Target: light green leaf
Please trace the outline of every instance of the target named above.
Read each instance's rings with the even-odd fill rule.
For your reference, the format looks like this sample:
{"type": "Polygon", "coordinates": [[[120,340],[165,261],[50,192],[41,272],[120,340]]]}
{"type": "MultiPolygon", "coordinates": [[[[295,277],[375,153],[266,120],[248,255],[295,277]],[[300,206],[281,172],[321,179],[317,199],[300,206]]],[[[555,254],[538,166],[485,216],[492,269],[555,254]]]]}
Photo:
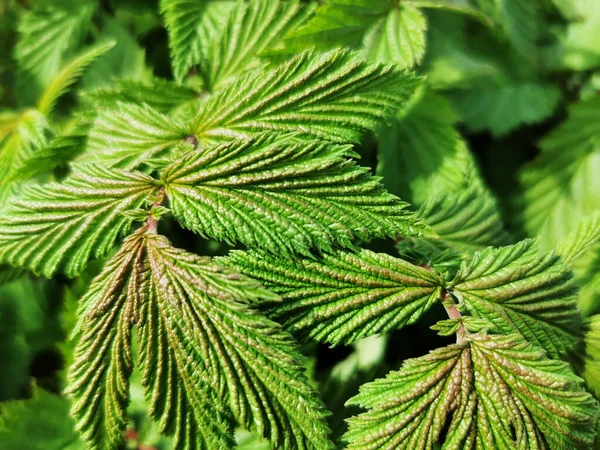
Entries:
{"type": "Polygon", "coordinates": [[[369,411],[349,419],[350,428],[345,436],[349,450],[436,449],[493,449],[497,450],[524,449],[589,449],[593,445],[598,412],[597,402],[582,387],[581,379],[573,375],[567,363],[547,359],[543,353],[517,335],[499,336],[474,335],[463,343],[435,350],[423,357],[407,360],[399,371],[391,372],[387,377],[362,386],[358,395],[350,400],[350,404],[366,407],[369,411]]]}
{"type": "Polygon", "coordinates": [[[450,191],[462,191],[467,182],[482,184],[473,158],[454,126],[458,118],[448,101],[442,96],[424,88],[416,93],[391,126],[383,130],[378,136],[378,161],[377,174],[383,177],[384,184],[394,194],[410,200],[419,206],[432,196],[439,196],[450,191]]]}
{"type": "Polygon", "coordinates": [[[82,85],[87,90],[100,87],[111,86],[114,82],[114,78],[142,79],[150,75],[150,70],[145,67],[145,51],[134,38],[128,29],[116,20],[103,16],[102,30],[97,39],[100,41],[113,41],[117,43],[111,50],[93,62],[87,70],[82,79],[82,85]]]}
{"type": "MultiPolygon", "coordinates": [[[[275,448],[329,449],[328,428],[324,419],[324,409],[302,372],[302,359],[295,349],[292,338],[275,323],[256,313],[251,305],[275,297],[254,282],[205,258],[174,248],[162,236],[147,236],[147,246],[151,285],[141,332],[142,338],[140,360],[151,358],[154,362],[143,371],[146,384],[156,376],[156,369],[164,357],[151,355],[156,352],[165,355],[165,340],[184,366],[183,381],[174,370],[162,382],[193,389],[193,376],[211,386],[217,386],[221,399],[228,398],[227,404],[241,425],[269,439],[275,448]],[[200,366],[193,371],[187,361],[193,361],[200,366]]],[[[154,388],[147,392],[149,399],[158,399],[151,409],[168,408],[170,404],[168,394],[154,388]]],[[[188,440],[196,435],[177,418],[173,427],[188,440]]],[[[199,404],[192,404],[188,414],[213,414],[214,404],[198,412],[199,404]]],[[[175,411],[170,411],[162,417],[165,424],[175,411]]],[[[204,448],[231,448],[222,446],[209,446],[204,448]]],[[[201,396],[201,390],[197,388],[193,392],[201,396]]],[[[202,434],[205,430],[200,426],[197,434],[202,434]]]]}
{"type": "Polygon", "coordinates": [[[556,244],[556,250],[561,256],[565,264],[571,265],[583,256],[589,250],[594,248],[600,241],[600,210],[589,217],[581,220],[573,230],[556,244]]]}
{"type": "Polygon", "coordinates": [[[72,53],[89,29],[92,16],[96,8],[96,2],[89,0],[65,0],[52,2],[43,2],[38,6],[26,13],[18,23],[19,39],[15,48],[15,56],[21,69],[35,78],[40,87],[44,87],[59,73],[65,59],[72,53]]]}
{"type": "Polygon", "coordinates": [[[415,322],[432,304],[440,299],[442,280],[435,274],[423,268],[384,254],[363,250],[357,254],[342,252],[325,255],[320,260],[280,258],[256,252],[233,252],[224,262],[260,282],[271,291],[281,295],[284,301],[261,304],[261,309],[271,318],[302,338],[336,344],[346,344],[373,334],[383,333],[415,322]]]}
{"type": "Polygon", "coordinates": [[[0,440],[3,450],[84,450],[84,446],[75,431],[74,423],[69,414],[69,404],[68,400],[57,395],[52,394],[40,388],[34,387],[33,397],[29,399],[3,402],[0,411],[0,440]]]}
{"type": "Polygon", "coordinates": [[[419,64],[425,52],[425,43],[426,21],[424,14],[418,9],[408,4],[401,3],[398,7],[392,8],[385,17],[377,21],[366,33],[363,41],[364,53],[367,59],[373,61],[396,64],[402,68],[410,69],[419,64]]]}
{"type": "Polygon", "coordinates": [[[51,81],[44,91],[37,105],[38,111],[47,116],[52,112],[58,98],[64,94],[67,90],[82,74],[84,70],[98,58],[111,49],[117,42],[112,41],[97,45],[86,50],[75,57],[65,65],[61,69],[57,76],[51,81]]]}
{"type": "Polygon", "coordinates": [[[239,77],[226,88],[207,100],[201,107],[201,111],[194,121],[193,129],[200,141],[206,142],[245,137],[250,134],[265,131],[295,131],[304,135],[343,143],[358,142],[365,131],[375,130],[387,121],[413,92],[419,80],[390,66],[373,65],[357,60],[354,55],[345,51],[337,51],[325,54],[303,53],[277,68],[252,71],[239,77]]]}
{"type": "MultiPolygon", "coordinates": [[[[28,109],[18,114],[10,115],[2,125],[0,137],[0,206],[4,204],[9,197],[16,192],[16,186],[14,178],[16,172],[35,152],[39,148],[45,145],[50,131],[50,126],[45,116],[35,109],[28,109]]],[[[4,121],[0,117],[0,124],[4,121]]]]}
{"type": "Polygon", "coordinates": [[[121,214],[128,210],[138,208],[155,189],[155,181],[144,174],[105,169],[99,166],[78,166],[76,171],[62,183],[51,183],[41,186],[26,186],[21,197],[14,198],[4,209],[0,218],[0,261],[26,268],[49,277],[60,270],[72,277],[82,271],[89,259],[102,257],[112,248],[117,238],[129,228],[131,220],[121,214]]]}
{"type": "Polygon", "coordinates": [[[184,124],[165,115],[145,104],[119,103],[113,108],[100,111],[89,133],[88,146],[87,151],[78,159],[87,162],[93,160],[107,165],[125,168],[134,168],[144,163],[152,164],[167,154],[170,148],[182,142],[189,134],[184,124]]]}
{"type": "Polygon", "coordinates": [[[524,124],[532,125],[545,119],[554,112],[561,98],[561,91],[553,84],[544,83],[531,80],[526,80],[491,78],[484,78],[472,82],[469,90],[459,91],[452,95],[455,107],[464,120],[467,127],[474,132],[489,130],[495,136],[501,136],[524,124]]]}
{"type": "Polygon", "coordinates": [[[175,79],[180,82],[183,80],[192,66],[199,63],[201,55],[200,47],[222,28],[229,14],[236,2],[225,0],[210,0],[206,1],[186,0],[160,0],[160,8],[169,36],[169,46],[171,50],[171,58],[175,79]]]}
{"type": "Polygon", "coordinates": [[[87,93],[87,97],[92,99],[95,105],[102,108],[112,108],[117,107],[120,102],[125,103],[145,103],[154,109],[163,113],[167,113],[180,106],[197,99],[199,94],[191,88],[179,85],[171,81],[158,78],[153,78],[149,81],[142,81],[127,79],[115,80],[113,86],[99,89],[87,93]]]}
{"type": "Polygon", "coordinates": [[[491,245],[498,246],[507,244],[509,240],[506,232],[495,201],[488,190],[468,185],[461,190],[431,197],[422,205],[416,215],[434,230],[436,234],[452,247],[458,250],[468,251],[482,248],[491,245]]]}
{"type": "Polygon", "coordinates": [[[569,111],[569,118],[540,142],[542,152],[534,162],[524,168],[520,175],[523,193],[519,203],[519,209],[522,213],[521,220],[528,234],[532,236],[540,234],[540,245],[545,249],[554,248],[556,242],[568,234],[581,219],[600,209],[600,179],[597,175],[600,171],[600,97],[596,96],[571,107],[569,111]]]}
{"type": "Polygon", "coordinates": [[[475,253],[471,259],[464,262],[454,280],[449,283],[448,289],[472,315],[487,320],[504,334],[519,332],[529,341],[547,351],[551,358],[561,358],[574,349],[579,341],[581,333],[581,321],[576,302],[576,289],[572,279],[572,274],[562,263],[559,257],[554,254],[539,255],[535,241],[526,240],[517,244],[496,249],[490,248],[475,253]]]}
{"type": "Polygon", "coordinates": [[[384,18],[391,8],[391,2],[384,0],[336,0],[322,2],[316,9],[312,18],[304,26],[286,36],[285,43],[286,50],[290,52],[305,50],[314,47],[320,50],[327,50],[338,47],[347,47],[356,50],[360,49],[365,34],[371,26],[384,18]]]}
{"type": "Polygon", "coordinates": [[[280,2],[268,0],[252,0],[248,2],[239,2],[231,14],[221,35],[211,34],[208,43],[202,47],[206,53],[202,58],[200,69],[207,90],[212,91],[217,87],[231,81],[231,77],[257,65],[257,58],[262,52],[270,47],[306,18],[309,8],[304,7],[297,1],[280,2]]]}
{"type": "Polygon", "coordinates": [[[584,337],[585,349],[584,367],[583,376],[586,382],[588,388],[597,398],[600,397],[600,315],[595,315],[587,319],[585,326],[585,333],[584,337]]]}
{"type": "Polygon", "coordinates": [[[252,139],[208,147],[199,152],[194,151],[165,169],[163,178],[169,203],[175,217],[181,225],[203,236],[265,250],[277,254],[291,256],[298,253],[310,255],[312,250],[329,251],[335,246],[351,247],[356,239],[368,240],[377,237],[404,235],[416,235],[426,231],[405,208],[406,204],[383,190],[377,179],[346,157],[354,155],[349,147],[313,141],[299,141],[293,137],[267,136],[263,135],[252,139]]]}

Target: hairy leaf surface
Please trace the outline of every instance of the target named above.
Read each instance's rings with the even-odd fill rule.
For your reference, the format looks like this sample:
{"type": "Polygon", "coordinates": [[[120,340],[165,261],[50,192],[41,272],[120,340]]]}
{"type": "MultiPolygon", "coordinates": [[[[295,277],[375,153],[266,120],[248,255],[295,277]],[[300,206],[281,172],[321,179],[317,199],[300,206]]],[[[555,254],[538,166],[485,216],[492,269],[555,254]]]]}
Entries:
{"type": "Polygon", "coordinates": [[[582,388],[581,379],[573,375],[567,363],[547,359],[543,353],[517,335],[499,336],[474,335],[465,342],[432,351],[426,356],[407,360],[399,371],[391,372],[387,377],[361,386],[360,393],[349,402],[370,410],[348,420],[351,426],[345,437],[351,450],[433,449],[437,448],[462,450],[475,449],[586,449],[593,445],[598,403],[582,388]]]}
{"type": "Polygon", "coordinates": [[[417,79],[400,71],[392,66],[372,65],[356,59],[356,55],[342,50],[325,54],[303,53],[274,69],[261,69],[242,75],[203,104],[193,126],[194,132],[201,141],[215,141],[246,137],[251,134],[263,131],[294,131],[313,138],[321,138],[337,142],[358,142],[365,131],[375,130],[388,120],[391,116],[412,93],[418,83],[417,79]]]}
{"type": "Polygon", "coordinates": [[[424,229],[405,208],[406,204],[383,190],[377,179],[370,176],[368,170],[357,166],[346,157],[354,155],[348,147],[314,141],[310,143],[291,137],[263,137],[209,147],[200,152],[194,152],[167,168],[163,175],[171,208],[176,219],[185,227],[207,237],[232,243],[239,242],[249,247],[257,247],[280,255],[309,254],[312,249],[329,251],[336,245],[351,247],[355,239],[417,234],[424,229]]]}
{"type": "Polygon", "coordinates": [[[74,355],[74,362],[70,368],[68,393],[73,402],[72,413],[77,423],[77,429],[92,449],[108,449],[115,448],[124,441],[124,433],[127,422],[127,406],[129,402],[129,380],[133,369],[131,328],[138,319],[138,309],[143,299],[143,285],[147,270],[144,259],[144,241],[139,233],[127,240],[120,251],[107,264],[102,272],[93,282],[85,296],[80,301],[78,325],[75,331],[79,338],[74,355]]]}
{"type": "Polygon", "coordinates": [[[129,228],[131,220],[121,213],[140,207],[156,187],[153,179],[140,173],[105,169],[97,165],[81,166],[62,183],[51,183],[41,186],[27,186],[20,197],[14,199],[5,207],[0,218],[0,261],[26,268],[49,277],[61,270],[69,276],[74,276],[81,272],[89,259],[102,257],[112,248],[117,238],[129,228]]]}
{"type": "Polygon", "coordinates": [[[349,343],[373,334],[382,333],[413,323],[435,302],[440,299],[442,281],[433,273],[423,268],[384,254],[363,250],[356,254],[344,252],[325,255],[320,260],[279,258],[255,252],[234,252],[223,261],[262,283],[271,291],[281,295],[284,301],[261,304],[261,309],[270,317],[304,338],[336,344],[349,343]]]}
{"type": "Polygon", "coordinates": [[[183,123],[173,119],[145,104],[119,103],[115,108],[102,110],[97,117],[89,134],[88,149],[81,159],[88,161],[91,158],[102,163],[123,168],[133,168],[154,158],[159,158],[164,155],[168,149],[183,141],[189,133],[183,123]]]}
{"type": "MultiPolygon", "coordinates": [[[[199,367],[191,374],[197,374],[207,383],[218,388],[221,398],[228,396],[228,404],[236,419],[247,429],[255,429],[262,435],[270,439],[275,447],[306,449],[327,449],[331,446],[327,438],[328,428],[324,420],[324,409],[303,374],[300,355],[296,353],[292,338],[275,323],[256,313],[252,305],[262,299],[272,299],[273,295],[252,281],[199,256],[171,247],[167,240],[159,236],[148,236],[148,258],[151,276],[150,281],[149,304],[166,328],[165,333],[157,333],[153,329],[145,332],[148,339],[155,339],[166,333],[170,345],[192,353],[186,357],[199,367]]],[[[151,357],[150,351],[165,352],[164,344],[144,345],[147,349],[146,358],[151,357]]],[[[148,381],[153,375],[151,370],[146,370],[145,376],[148,381]]],[[[171,378],[169,382],[179,385],[180,380],[171,378]]],[[[198,414],[197,405],[192,405],[193,411],[198,414]]],[[[155,388],[151,399],[160,392],[155,388]]]]}
{"type": "Polygon", "coordinates": [[[174,75],[176,80],[181,82],[188,73],[189,69],[200,62],[201,54],[201,46],[223,27],[229,13],[236,2],[227,0],[210,0],[206,1],[184,0],[160,0],[160,8],[169,36],[169,44],[174,75]]]}
{"type": "Polygon", "coordinates": [[[517,244],[496,249],[488,248],[474,254],[472,258],[463,263],[455,278],[449,285],[449,289],[473,315],[487,320],[505,334],[516,332],[520,333],[530,342],[546,350],[551,357],[558,358],[564,356],[576,346],[581,334],[581,322],[576,302],[576,291],[571,272],[562,263],[556,254],[539,255],[537,245],[532,240],[526,240],[517,244]]]}

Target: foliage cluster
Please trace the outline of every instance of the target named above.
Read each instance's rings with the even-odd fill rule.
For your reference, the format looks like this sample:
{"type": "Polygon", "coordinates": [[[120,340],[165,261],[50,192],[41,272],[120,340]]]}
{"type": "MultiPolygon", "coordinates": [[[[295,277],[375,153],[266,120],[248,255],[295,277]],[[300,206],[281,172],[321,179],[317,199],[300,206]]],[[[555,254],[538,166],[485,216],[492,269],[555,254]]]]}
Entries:
{"type": "Polygon", "coordinates": [[[593,0],[121,0],[6,0],[0,4],[0,74],[0,446],[4,449],[332,449],[599,449],[600,341],[600,72],[600,2],[593,0]]]}

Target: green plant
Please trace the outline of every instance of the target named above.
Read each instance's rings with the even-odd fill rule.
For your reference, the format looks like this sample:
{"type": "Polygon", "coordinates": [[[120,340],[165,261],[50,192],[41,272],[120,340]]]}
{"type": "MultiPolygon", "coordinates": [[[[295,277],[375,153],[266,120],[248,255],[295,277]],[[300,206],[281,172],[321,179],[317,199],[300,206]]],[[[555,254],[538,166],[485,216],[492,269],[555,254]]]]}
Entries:
{"type": "Polygon", "coordinates": [[[118,448],[124,446],[167,448],[397,449],[592,449],[598,428],[599,332],[600,188],[594,176],[600,161],[600,102],[597,94],[600,52],[589,40],[600,40],[600,9],[584,0],[474,0],[200,1],[120,2],[63,0],[56,2],[8,2],[3,8],[7,39],[16,39],[12,59],[2,56],[0,75],[6,82],[0,125],[0,264],[2,317],[18,317],[6,331],[7,370],[20,369],[1,394],[0,439],[11,448],[118,448]],[[36,385],[24,390],[29,355],[50,348],[59,353],[69,369],[36,380],[39,386],[66,394],[57,398],[36,385]],[[332,366],[319,354],[328,346],[351,349],[346,359],[332,366]],[[37,437],[21,430],[38,410],[47,429],[37,437]],[[425,332],[425,343],[394,347],[425,332]],[[18,311],[17,301],[26,296],[38,298],[18,311]],[[541,137],[539,156],[529,148],[541,137]]]}

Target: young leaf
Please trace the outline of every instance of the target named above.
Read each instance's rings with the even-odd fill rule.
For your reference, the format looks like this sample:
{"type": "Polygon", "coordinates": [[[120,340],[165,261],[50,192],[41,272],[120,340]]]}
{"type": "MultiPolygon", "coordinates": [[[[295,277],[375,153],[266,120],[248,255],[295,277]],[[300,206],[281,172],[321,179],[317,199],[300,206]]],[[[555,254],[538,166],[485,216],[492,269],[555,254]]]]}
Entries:
{"type": "Polygon", "coordinates": [[[171,58],[175,79],[181,83],[191,67],[200,62],[200,47],[204,43],[222,27],[229,13],[236,2],[225,0],[194,1],[190,0],[160,0],[160,8],[169,36],[169,46],[171,50],[171,58]]]}
{"type": "Polygon", "coordinates": [[[35,78],[42,88],[58,74],[64,60],[78,44],[89,29],[91,19],[96,7],[96,2],[89,0],[64,0],[50,3],[44,2],[24,15],[19,24],[19,39],[15,48],[15,56],[21,69],[35,78]]]}
{"type": "Polygon", "coordinates": [[[60,270],[72,277],[81,272],[90,258],[99,258],[107,254],[119,236],[128,230],[131,221],[121,213],[125,211],[138,208],[155,189],[155,183],[153,179],[140,173],[132,173],[116,170],[108,170],[98,166],[81,166],[62,183],[51,183],[41,186],[27,186],[21,197],[12,200],[4,209],[0,221],[0,261],[26,268],[49,277],[60,270]]]}
{"type": "Polygon", "coordinates": [[[85,296],[81,299],[78,314],[79,319],[75,333],[79,338],[74,355],[74,361],[69,372],[69,385],[67,391],[73,402],[72,413],[77,423],[76,427],[91,449],[99,450],[117,448],[124,440],[124,433],[127,422],[127,406],[129,402],[129,379],[133,369],[131,328],[139,319],[139,307],[143,300],[143,286],[147,271],[147,263],[144,258],[144,242],[140,234],[136,234],[125,242],[121,250],[107,264],[101,274],[96,277],[85,296]]]}
{"type": "Polygon", "coordinates": [[[597,246],[600,241],[600,210],[589,217],[582,220],[578,223],[575,229],[556,244],[556,250],[561,256],[565,264],[571,265],[575,262],[590,250],[597,246]]]}
{"type": "MultiPolygon", "coordinates": [[[[207,337],[203,333],[206,329],[198,326],[188,314],[195,314],[194,306],[182,290],[178,277],[179,273],[171,273],[178,267],[164,267],[176,261],[162,261],[162,254],[155,254],[155,245],[166,248],[169,244],[160,239],[147,237],[151,244],[147,246],[146,263],[149,271],[148,285],[144,287],[144,297],[138,306],[140,319],[138,323],[139,349],[138,362],[142,375],[142,382],[149,407],[148,415],[157,422],[161,433],[174,436],[173,449],[201,448],[233,448],[232,416],[215,388],[215,374],[207,374],[206,352],[194,342],[198,336],[207,337]]],[[[210,283],[212,275],[218,279],[220,274],[212,274],[208,269],[206,278],[196,278],[188,282],[198,283],[195,287],[202,291],[203,298],[209,299],[210,294],[229,298],[227,294],[212,290],[210,283]]]]}
{"type": "Polygon", "coordinates": [[[87,49],[63,66],[58,74],[45,89],[37,105],[38,111],[45,115],[49,115],[53,110],[56,102],[67,90],[81,75],[87,66],[88,66],[99,57],[107,52],[114,46],[116,42],[110,41],[87,49]]]}
{"type": "Polygon", "coordinates": [[[2,133],[0,136],[0,205],[4,204],[9,195],[13,193],[15,172],[22,166],[24,162],[34,154],[36,149],[46,144],[50,126],[45,116],[35,109],[28,109],[17,115],[6,115],[4,122],[0,117],[0,124],[3,125],[0,129],[2,133]]]}
{"type": "Polygon", "coordinates": [[[161,157],[171,147],[182,142],[189,134],[182,123],[165,115],[145,104],[120,103],[114,108],[101,111],[95,121],[89,134],[88,149],[81,159],[88,161],[92,158],[102,163],[123,168],[134,168],[155,158],[161,157]]]}
{"type": "Polygon", "coordinates": [[[387,120],[412,93],[418,83],[418,79],[403,73],[391,66],[373,65],[357,60],[353,54],[343,51],[336,51],[325,54],[307,53],[301,54],[275,69],[261,69],[244,74],[203,104],[193,126],[194,133],[203,142],[245,137],[252,133],[264,131],[295,131],[304,135],[342,143],[358,142],[365,131],[374,130],[387,120]]]}
{"type": "Polygon", "coordinates": [[[520,176],[524,196],[518,203],[521,209],[521,219],[526,230],[531,236],[540,234],[540,242],[544,249],[554,248],[556,242],[569,233],[580,219],[600,209],[600,178],[595,175],[600,172],[600,147],[598,143],[600,136],[600,97],[596,96],[572,106],[569,111],[569,118],[540,142],[541,154],[531,165],[525,167],[520,176]]]}
{"type": "Polygon", "coordinates": [[[245,274],[263,283],[269,290],[282,296],[283,302],[264,303],[261,308],[269,317],[285,326],[289,331],[298,333],[300,337],[335,344],[346,344],[373,334],[383,333],[415,322],[432,304],[440,299],[442,280],[432,272],[388,255],[364,250],[357,254],[342,252],[323,256],[320,260],[280,258],[255,252],[234,252],[223,261],[245,274]]]}
{"type": "Polygon", "coordinates": [[[211,35],[210,40],[203,48],[207,54],[203,56],[200,69],[206,88],[210,91],[225,83],[234,75],[248,69],[261,53],[272,45],[305,18],[309,9],[304,7],[297,1],[282,2],[267,0],[252,0],[247,3],[239,2],[231,14],[221,35],[211,35]]]}
{"type": "MultiPolygon", "coordinates": [[[[174,352],[194,352],[178,358],[183,362],[192,361],[200,366],[191,374],[196,374],[212,386],[218,386],[219,393],[228,395],[228,403],[236,419],[247,429],[256,429],[260,435],[267,437],[276,448],[327,449],[332,446],[327,438],[328,430],[324,417],[323,408],[302,373],[301,359],[294,349],[293,340],[274,323],[257,314],[251,305],[260,301],[274,299],[273,295],[252,281],[201,257],[172,247],[164,237],[147,236],[148,259],[150,267],[150,282],[147,318],[144,327],[151,327],[150,316],[156,315],[166,328],[162,333],[155,329],[142,330],[142,336],[156,341],[142,340],[144,351],[140,358],[153,357],[156,365],[162,359],[151,353],[165,354],[165,335],[174,352]]],[[[145,380],[150,380],[155,374],[149,368],[145,372],[145,380]]],[[[187,387],[188,380],[171,379],[171,383],[182,384],[187,387]]],[[[168,407],[170,401],[168,396],[161,399],[163,407],[168,407]]],[[[154,388],[152,398],[160,392],[154,388]]],[[[198,405],[191,404],[194,411],[198,405]]]]}
{"type": "Polygon", "coordinates": [[[425,229],[404,209],[406,204],[385,192],[377,180],[368,174],[368,170],[357,166],[345,157],[353,155],[349,147],[324,143],[299,141],[293,137],[263,136],[206,148],[199,152],[194,151],[165,169],[163,178],[173,215],[186,228],[213,239],[260,248],[280,255],[310,254],[311,250],[330,251],[334,245],[352,247],[354,239],[418,234],[425,229]]]}
{"type": "Polygon", "coordinates": [[[592,448],[598,411],[597,403],[581,386],[581,379],[573,375],[567,363],[547,359],[544,353],[522,339],[519,335],[497,336],[474,335],[463,343],[432,351],[426,356],[407,360],[399,371],[391,372],[387,377],[362,386],[359,394],[348,403],[365,407],[370,410],[348,420],[351,427],[345,436],[349,450],[434,449],[544,449],[555,450],[592,448]]]}
{"type": "Polygon", "coordinates": [[[410,69],[419,64],[425,52],[425,42],[426,20],[424,15],[419,9],[403,2],[391,9],[386,16],[376,22],[364,36],[363,45],[366,58],[372,61],[388,63],[394,63],[403,68],[410,69]]]}
{"type": "Polygon", "coordinates": [[[474,316],[486,319],[504,334],[518,332],[531,342],[547,351],[551,358],[561,358],[575,348],[580,337],[581,322],[576,302],[576,289],[572,279],[572,274],[562,263],[556,254],[539,255],[534,241],[526,240],[517,244],[496,249],[490,248],[475,253],[471,259],[464,262],[454,280],[449,283],[448,289],[474,316]]]}

